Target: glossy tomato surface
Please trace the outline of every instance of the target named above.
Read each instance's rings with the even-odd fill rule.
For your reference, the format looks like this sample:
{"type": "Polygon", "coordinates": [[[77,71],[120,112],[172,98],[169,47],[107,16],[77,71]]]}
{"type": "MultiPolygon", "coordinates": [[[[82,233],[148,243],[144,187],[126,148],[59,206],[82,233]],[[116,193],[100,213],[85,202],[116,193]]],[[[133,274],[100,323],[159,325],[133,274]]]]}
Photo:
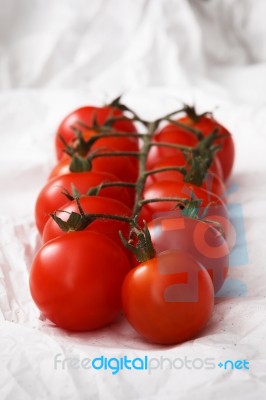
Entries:
{"type": "Polygon", "coordinates": [[[202,330],[209,320],[212,313],[214,302],[214,295],[212,282],[208,273],[200,264],[184,251],[175,251],[171,250],[161,253],[156,257],[141,264],[129,272],[123,283],[122,296],[123,309],[128,320],[138,333],[147,339],[153,342],[163,344],[175,344],[183,342],[192,338],[202,330]]]}
{"type": "Polygon", "coordinates": [[[158,199],[158,201],[149,203],[144,205],[144,208],[150,210],[153,214],[157,212],[168,211],[172,210],[176,207],[177,201],[160,201],[160,198],[171,198],[190,199],[193,194],[194,198],[201,200],[201,207],[206,207],[211,201],[213,205],[216,203],[225,207],[222,199],[213,193],[207,191],[203,188],[199,187],[195,185],[183,182],[176,182],[168,180],[169,181],[159,181],[155,182],[144,189],[143,193],[143,197],[145,200],[154,199],[158,199]]]}
{"type": "Polygon", "coordinates": [[[45,244],[35,256],[30,272],[30,289],[32,297],[42,314],[61,328],[74,331],[86,331],[96,329],[106,325],[113,321],[118,315],[121,309],[121,289],[123,281],[130,268],[128,260],[125,254],[117,244],[106,236],[93,232],[76,232],[58,237],[45,244]]]}
{"type": "Polygon", "coordinates": [[[192,218],[184,217],[177,212],[173,212],[163,217],[152,220],[148,225],[151,236],[152,242],[157,253],[160,253],[166,250],[182,250],[187,252],[205,268],[211,277],[214,287],[214,293],[218,292],[222,286],[228,273],[229,261],[229,248],[222,233],[217,231],[210,223],[192,218]]]}
{"type": "MultiPolygon", "coordinates": [[[[226,187],[222,179],[217,175],[210,170],[207,174],[203,182],[200,186],[206,190],[215,194],[220,197],[221,197],[225,200],[226,187]]],[[[177,170],[169,170],[167,171],[163,171],[159,172],[149,175],[146,184],[147,186],[153,182],[160,181],[170,181],[170,180],[178,182],[183,182],[184,178],[184,174],[177,170]]],[[[180,158],[180,162],[179,165],[176,155],[175,157],[170,157],[164,158],[158,162],[153,166],[152,170],[157,170],[166,168],[177,167],[183,167],[185,164],[185,159],[183,155],[183,163],[180,158]]]]}
{"type": "MultiPolygon", "coordinates": [[[[153,141],[156,144],[166,143],[194,147],[197,145],[198,141],[197,137],[185,129],[181,129],[171,124],[169,124],[165,127],[154,136],[153,141]]],[[[179,157],[181,150],[169,147],[157,146],[152,146],[148,156],[147,163],[147,169],[151,169],[154,165],[157,162],[161,159],[167,157],[175,156],[179,157]]]]}
{"type": "MultiPolygon", "coordinates": [[[[132,212],[131,212],[130,208],[118,200],[99,196],[89,196],[80,198],[80,205],[85,214],[104,214],[112,216],[113,215],[123,217],[130,217],[132,212]]],[[[129,223],[106,218],[97,218],[89,224],[84,230],[97,232],[107,236],[114,241],[125,251],[125,247],[123,245],[119,236],[119,232],[120,230],[127,239],[129,232],[129,223]]],[[[62,231],[56,222],[50,217],[45,226],[42,239],[44,243],[54,238],[62,235],[69,234],[71,230],[67,232],[62,231]]],[[[67,203],[60,208],[64,211],[59,211],[55,214],[64,221],[67,221],[72,212],[79,213],[79,209],[75,200],[67,203]]]]}
{"type": "MultiPolygon", "coordinates": [[[[91,171],[105,172],[110,173],[116,176],[120,181],[129,182],[135,182],[138,177],[138,170],[133,164],[130,157],[124,156],[104,156],[94,158],[91,162],[91,171]]],[[[63,157],[55,166],[52,170],[49,176],[49,179],[69,173],[71,173],[70,166],[71,161],[71,157],[63,157]]],[[[98,151],[102,154],[114,152],[118,150],[111,148],[110,149],[98,151]]]]}
{"type": "MultiPolygon", "coordinates": [[[[56,136],[55,143],[57,158],[59,159],[63,156],[63,152],[65,145],[60,138],[61,136],[68,145],[76,139],[76,135],[73,127],[81,131],[85,139],[87,140],[92,136],[96,135],[98,133],[91,129],[86,129],[80,122],[84,123],[90,128],[93,124],[94,119],[96,119],[98,125],[101,126],[111,117],[119,117],[123,116],[122,111],[117,108],[109,106],[103,107],[98,107],[86,106],[75,110],[68,115],[62,122],[59,127],[56,136]]],[[[105,147],[107,142],[108,147],[116,147],[115,144],[119,142],[124,150],[133,151],[138,151],[138,142],[137,138],[110,138],[104,139],[100,139],[95,146],[100,147],[105,147]]],[[[127,120],[121,120],[113,123],[112,126],[115,130],[122,132],[126,132],[133,133],[137,131],[131,121],[127,120]]]]}
{"type": "MultiPolygon", "coordinates": [[[[57,210],[66,203],[67,199],[63,192],[65,189],[72,194],[73,185],[81,195],[86,195],[90,188],[100,185],[101,183],[116,182],[118,179],[113,175],[101,172],[86,172],[82,173],[72,173],[60,176],[49,181],[43,188],[39,194],[35,206],[35,219],[37,227],[41,234],[46,223],[49,218],[49,214],[57,210]]],[[[128,191],[123,187],[107,187],[101,189],[99,192],[99,196],[109,197],[111,198],[118,199],[129,206],[131,202],[129,198],[128,191]]]]}
{"type": "Polygon", "coordinates": [[[162,213],[176,210],[177,202],[171,201],[160,201],[160,198],[168,198],[170,197],[190,200],[193,195],[195,199],[202,200],[199,209],[199,215],[201,218],[204,214],[204,218],[220,223],[227,239],[229,237],[230,223],[227,209],[222,199],[213,193],[211,193],[200,187],[188,183],[168,181],[158,181],[145,188],[143,194],[144,201],[146,200],[157,198],[159,201],[153,202],[146,204],[142,207],[142,212],[146,217],[146,222],[148,222],[152,219],[157,218],[162,213]]]}
{"type": "Polygon", "coordinates": [[[232,171],[233,166],[235,157],[235,149],[234,142],[232,136],[226,128],[219,123],[213,118],[209,116],[203,116],[198,119],[194,120],[188,117],[184,117],[178,120],[188,125],[189,126],[199,130],[203,133],[204,136],[207,136],[211,133],[216,129],[218,129],[218,135],[224,135],[224,137],[216,140],[215,143],[219,144],[222,148],[217,153],[217,157],[221,164],[223,172],[223,177],[225,181],[228,179],[232,171]]]}

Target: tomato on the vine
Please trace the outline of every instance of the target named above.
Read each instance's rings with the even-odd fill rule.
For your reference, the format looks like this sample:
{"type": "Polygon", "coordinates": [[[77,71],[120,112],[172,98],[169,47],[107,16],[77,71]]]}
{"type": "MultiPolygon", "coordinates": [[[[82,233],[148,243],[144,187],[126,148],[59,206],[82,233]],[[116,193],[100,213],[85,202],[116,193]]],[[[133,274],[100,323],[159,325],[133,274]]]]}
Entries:
{"type": "MultiPolygon", "coordinates": [[[[130,157],[124,156],[117,156],[109,156],[95,157],[91,162],[91,171],[107,172],[112,174],[116,176],[120,181],[129,182],[136,182],[138,175],[138,171],[131,161],[130,157]]],[[[52,170],[50,174],[48,179],[63,175],[67,173],[71,173],[70,168],[71,160],[71,156],[65,156],[58,162],[52,170]]],[[[115,153],[118,150],[111,148],[104,150],[99,150],[98,154],[103,154],[106,152],[110,153],[111,152],[115,153]]]]}
{"type": "Polygon", "coordinates": [[[204,328],[210,319],[214,304],[214,294],[220,290],[227,276],[229,263],[229,251],[235,243],[224,198],[226,191],[224,182],[230,175],[234,161],[234,142],[229,132],[208,113],[197,115],[193,107],[185,106],[180,110],[152,121],[140,118],[137,112],[124,105],[119,97],[106,107],[87,106],[76,109],[64,118],[55,134],[55,148],[58,162],[50,174],[48,181],[39,194],[35,207],[35,221],[44,243],[34,258],[30,272],[30,290],[34,301],[44,317],[56,324],[60,328],[72,331],[89,331],[103,327],[114,321],[122,310],[130,323],[140,335],[150,341],[161,344],[177,344],[193,338],[204,328]],[[173,115],[186,115],[173,122],[173,115]]]}
{"type": "MultiPolygon", "coordinates": [[[[125,217],[130,217],[132,212],[129,207],[128,207],[120,201],[115,199],[97,196],[87,196],[79,199],[80,206],[85,214],[104,214],[125,217]]],[[[122,243],[119,234],[120,230],[125,237],[128,237],[129,233],[129,222],[119,221],[114,219],[102,218],[96,218],[83,230],[94,231],[107,236],[116,242],[124,251],[126,250],[122,243]]],[[[64,232],[52,217],[50,218],[44,227],[42,239],[44,243],[63,234],[71,232],[71,226],[69,230],[64,232]]],[[[79,213],[79,208],[77,202],[74,200],[60,207],[62,211],[56,212],[56,216],[66,223],[71,213],[79,213]]]]}
{"type": "MultiPolygon", "coordinates": [[[[83,172],[79,173],[71,173],[57,177],[51,180],[46,184],[38,195],[35,207],[35,219],[38,230],[41,234],[48,219],[50,214],[59,209],[66,203],[67,199],[63,193],[65,190],[72,193],[73,185],[81,195],[86,195],[90,188],[97,186],[103,183],[110,183],[119,181],[114,175],[108,173],[98,172],[83,172]]],[[[114,199],[118,199],[128,206],[130,207],[131,201],[129,197],[127,189],[124,187],[113,186],[115,187],[103,187],[99,192],[99,196],[109,197],[114,199]]]]}
{"type": "MultiPolygon", "coordinates": [[[[169,124],[160,131],[154,135],[153,140],[155,144],[165,143],[174,144],[185,146],[194,147],[198,144],[198,138],[190,132],[175,126],[173,124],[169,124]]],[[[165,157],[180,156],[180,150],[175,148],[153,145],[149,152],[146,167],[147,165],[147,169],[151,169],[154,165],[159,160],[165,157]]]]}
{"type": "Polygon", "coordinates": [[[223,135],[225,136],[216,140],[215,139],[215,143],[221,146],[221,149],[218,151],[216,156],[219,160],[221,164],[223,172],[223,177],[226,182],[231,173],[233,167],[235,155],[234,142],[232,136],[226,128],[219,123],[211,116],[206,115],[202,115],[197,118],[193,119],[188,116],[180,118],[178,121],[182,123],[186,124],[190,127],[200,130],[205,137],[212,133],[216,129],[218,129],[218,135],[223,135]]]}
{"type": "Polygon", "coordinates": [[[158,181],[144,188],[143,195],[143,200],[157,199],[159,201],[149,202],[143,206],[152,212],[153,214],[165,211],[170,211],[176,208],[177,202],[175,201],[160,201],[159,198],[173,197],[177,198],[190,199],[193,194],[196,199],[202,200],[201,207],[206,207],[209,203],[216,204],[225,208],[224,204],[220,197],[198,186],[189,183],[183,182],[175,182],[170,180],[168,181],[158,181]]]}
{"type": "MultiPolygon", "coordinates": [[[[68,144],[73,143],[76,139],[76,134],[73,128],[75,128],[83,133],[84,139],[88,140],[91,137],[97,134],[97,132],[91,129],[83,128],[85,127],[79,123],[81,122],[90,127],[93,125],[94,119],[100,127],[104,125],[109,118],[116,117],[123,117],[123,113],[120,109],[111,106],[97,107],[86,106],[75,110],[68,115],[62,122],[59,127],[56,136],[55,142],[57,158],[59,159],[62,157],[65,146],[62,139],[68,144]]],[[[138,151],[138,139],[130,137],[120,137],[118,138],[111,137],[100,139],[95,142],[95,146],[100,147],[104,147],[108,144],[108,147],[116,147],[119,145],[126,151],[138,151]]],[[[111,128],[121,132],[135,133],[136,129],[132,122],[128,119],[114,121],[111,128]]]]}
{"type": "MultiPolygon", "coordinates": [[[[190,200],[193,196],[197,199],[201,200],[199,211],[200,218],[204,213],[207,220],[208,218],[221,224],[226,238],[228,238],[230,226],[228,214],[226,207],[222,199],[213,193],[211,193],[200,187],[188,183],[168,181],[157,181],[144,189],[143,194],[143,198],[144,200],[165,198],[170,197],[186,199],[190,200]]],[[[143,214],[145,211],[146,218],[150,216],[150,219],[145,221],[148,222],[153,218],[158,217],[160,213],[172,211],[176,209],[177,203],[176,201],[157,201],[155,202],[150,202],[143,205],[143,214]]]]}
{"type": "MultiPolygon", "coordinates": [[[[226,190],[225,185],[223,181],[219,176],[214,173],[210,171],[207,175],[203,182],[200,186],[209,191],[219,196],[224,198],[226,190]]],[[[170,180],[178,182],[183,182],[184,178],[183,173],[177,170],[170,170],[156,173],[149,175],[146,181],[147,186],[153,182],[159,181],[170,180]]],[[[152,167],[151,171],[153,170],[160,169],[166,167],[183,167],[185,163],[181,164],[177,164],[176,157],[177,156],[171,157],[164,158],[159,161],[152,167]]]]}
{"type": "Polygon", "coordinates": [[[99,328],[108,324],[116,318],[121,310],[121,290],[123,281],[130,268],[129,262],[125,254],[117,244],[108,237],[95,232],[82,231],[60,236],[46,243],[35,256],[30,272],[30,290],[34,301],[44,316],[61,328],[74,331],[86,331],[99,328]]]}
{"type": "Polygon", "coordinates": [[[223,284],[228,272],[229,258],[229,249],[223,234],[215,229],[211,223],[206,221],[182,216],[179,212],[173,212],[166,215],[155,219],[149,222],[148,227],[154,247],[158,254],[166,250],[180,250],[185,251],[195,258],[208,272],[213,282],[215,293],[219,291],[223,284]]]}
{"type": "Polygon", "coordinates": [[[163,344],[176,344],[191,339],[204,328],[211,316],[214,304],[214,295],[212,281],[207,271],[198,262],[185,252],[169,250],[164,252],[132,269],[125,278],[122,289],[122,302],[124,311],[128,320],[138,333],[147,339],[153,342],[163,344]]]}

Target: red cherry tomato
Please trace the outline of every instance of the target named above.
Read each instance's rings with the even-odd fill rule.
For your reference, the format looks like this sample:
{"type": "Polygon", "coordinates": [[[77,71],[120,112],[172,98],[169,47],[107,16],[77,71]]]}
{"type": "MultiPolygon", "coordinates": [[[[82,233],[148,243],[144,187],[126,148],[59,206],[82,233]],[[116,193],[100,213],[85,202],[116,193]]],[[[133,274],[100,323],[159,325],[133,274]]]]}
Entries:
{"type": "Polygon", "coordinates": [[[228,272],[229,260],[229,249],[224,237],[210,223],[192,218],[183,217],[177,212],[153,220],[147,225],[150,232],[153,245],[158,254],[166,250],[182,250],[187,252],[207,270],[213,282],[215,293],[219,291],[223,284],[228,272]]]}
{"type": "MultiPolygon", "coordinates": [[[[177,144],[191,147],[195,147],[198,143],[198,139],[190,132],[175,126],[171,124],[170,123],[154,136],[153,141],[155,143],[159,143],[159,144],[163,142],[171,144],[177,144]]],[[[163,158],[167,157],[176,156],[178,157],[180,154],[180,150],[168,147],[152,146],[148,156],[147,163],[147,168],[148,170],[152,168],[156,162],[163,158]]]]}
{"type": "MultiPolygon", "coordinates": [[[[224,198],[226,190],[225,185],[221,178],[215,174],[211,172],[209,172],[201,186],[206,190],[215,194],[220,197],[224,198]]],[[[168,171],[160,172],[153,174],[149,175],[145,185],[151,184],[152,182],[168,180],[169,181],[183,182],[184,176],[181,172],[172,170],[174,171],[168,171]]],[[[172,157],[164,158],[153,166],[152,170],[160,169],[166,167],[184,166],[184,163],[180,165],[176,164],[172,157]]]]}
{"type": "MultiPolygon", "coordinates": [[[[61,136],[68,145],[77,138],[73,127],[79,130],[83,133],[85,139],[87,140],[92,136],[96,135],[98,133],[92,130],[84,128],[79,122],[81,121],[88,126],[92,126],[95,118],[98,125],[101,126],[111,117],[119,117],[123,116],[122,111],[117,108],[109,106],[103,107],[95,107],[87,106],[75,110],[68,115],[62,122],[59,127],[56,136],[55,142],[57,158],[59,159],[63,156],[63,152],[65,145],[60,138],[61,136]]],[[[109,137],[110,138],[99,139],[94,145],[98,147],[105,147],[107,142],[108,147],[118,147],[114,145],[119,142],[123,150],[134,151],[138,151],[138,139],[136,138],[121,137],[117,138],[109,137]]],[[[113,123],[112,128],[118,131],[123,132],[134,133],[137,131],[131,121],[127,120],[121,120],[113,123]]]]}
{"type": "MultiPolygon", "coordinates": [[[[202,188],[191,184],[171,181],[158,181],[149,186],[144,189],[143,196],[144,200],[166,197],[173,197],[186,199],[190,199],[193,193],[196,199],[202,200],[199,211],[199,216],[202,216],[205,212],[205,218],[220,223],[227,239],[229,235],[230,224],[227,210],[223,201],[219,197],[212,193],[208,192],[202,188]]],[[[170,201],[158,201],[145,204],[142,211],[146,213],[146,217],[155,218],[161,213],[172,211],[176,209],[176,202],[170,201]]],[[[147,219],[146,222],[148,222],[152,219],[147,219]]]]}
{"type": "MultiPolygon", "coordinates": [[[[96,196],[80,197],[80,204],[85,214],[105,214],[130,217],[132,212],[129,208],[120,201],[110,198],[96,196]]],[[[97,232],[107,236],[116,242],[124,251],[126,250],[121,241],[119,235],[119,231],[122,231],[123,235],[127,238],[129,234],[129,223],[112,219],[105,218],[97,218],[86,227],[85,230],[97,232]]],[[[64,232],[51,217],[47,222],[44,229],[42,238],[44,243],[54,238],[70,232],[64,232]]],[[[64,221],[67,221],[71,213],[74,212],[79,213],[79,209],[75,200],[67,203],[60,208],[64,211],[55,213],[64,221]]]]}
{"type": "MultiPolygon", "coordinates": [[[[205,207],[211,202],[220,206],[224,206],[223,202],[219,197],[212,193],[208,192],[204,189],[200,187],[185,182],[163,181],[157,181],[145,188],[143,192],[143,199],[146,200],[155,198],[157,199],[169,197],[181,198],[186,199],[190,199],[193,193],[195,198],[202,200],[201,205],[203,207],[205,207]]],[[[172,201],[156,201],[144,205],[144,209],[150,210],[153,214],[155,213],[174,210],[176,206],[176,202],[172,201]]]]}
{"type": "MultiPolygon", "coordinates": [[[[108,156],[106,157],[98,157],[92,160],[92,166],[91,171],[102,172],[106,172],[116,176],[118,181],[126,182],[131,183],[135,183],[138,177],[138,168],[131,162],[130,157],[122,156],[108,156]]],[[[71,159],[70,156],[64,156],[52,170],[48,178],[48,179],[52,179],[55,177],[71,173],[70,168],[71,159]]],[[[135,187],[125,187],[129,193],[130,203],[131,208],[134,203],[135,191],[135,187]]],[[[101,153],[108,152],[108,153],[117,151],[111,148],[110,149],[102,150],[98,151],[101,153]]]]}
{"type": "MultiPolygon", "coordinates": [[[[138,171],[133,165],[129,158],[125,156],[110,156],[104,157],[98,157],[92,160],[92,166],[91,171],[107,172],[112,174],[116,176],[120,181],[129,182],[135,182],[138,177],[138,171]]],[[[71,157],[64,157],[58,162],[52,170],[50,174],[48,179],[52,179],[55,177],[63,175],[67,173],[71,173],[70,169],[71,157]]],[[[113,149],[109,149],[100,151],[100,153],[108,152],[117,152],[113,149]]]]}
{"type": "Polygon", "coordinates": [[[226,181],[230,175],[233,167],[234,162],[235,154],[234,144],[232,136],[226,128],[219,123],[213,118],[208,116],[202,116],[197,120],[195,121],[188,117],[184,117],[178,120],[178,121],[186,124],[192,127],[201,131],[205,137],[212,133],[216,129],[218,129],[218,135],[227,135],[224,137],[216,140],[215,143],[221,145],[221,150],[217,152],[217,157],[220,162],[222,167],[224,180],[226,181]]]}
{"type": "Polygon", "coordinates": [[[192,338],[202,330],[209,320],[212,313],[214,302],[214,295],[212,282],[208,273],[198,262],[185,252],[169,250],[162,253],[156,257],[141,264],[129,272],[124,281],[122,291],[122,301],[125,314],[130,323],[140,335],[153,342],[163,344],[175,344],[183,342],[192,338]]]}
{"type": "Polygon", "coordinates": [[[34,301],[42,314],[61,328],[76,331],[86,331],[96,329],[106,325],[113,321],[118,315],[121,309],[121,289],[123,281],[130,268],[126,255],[116,243],[108,237],[95,232],[82,231],[60,236],[46,243],[39,251],[34,258],[30,273],[30,290],[34,301]]]}
{"type": "MultiPolygon", "coordinates": [[[[161,168],[171,166],[183,167],[186,163],[186,161],[185,157],[181,151],[178,151],[175,156],[167,157],[163,158],[157,161],[150,170],[158,169],[161,168]]],[[[208,171],[218,176],[218,177],[221,181],[221,166],[219,160],[215,157],[211,166],[208,171]]],[[[153,179],[154,175],[149,175],[145,183],[149,184],[159,179],[153,179]]],[[[178,171],[173,171],[173,175],[171,174],[174,177],[178,175],[181,177],[181,173],[176,172],[178,171]]],[[[164,178],[163,179],[167,180],[169,179],[165,179],[165,177],[164,173],[161,173],[164,178]]]]}
{"type": "MultiPolygon", "coordinates": [[[[59,209],[65,204],[67,200],[66,196],[62,193],[64,189],[71,193],[73,184],[81,195],[86,195],[89,189],[102,183],[115,182],[118,180],[115,176],[107,173],[99,172],[85,172],[83,173],[72,173],[60,176],[49,181],[40,192],[35,205],[35,219],[38,230],[41,234],[48,219],[50,214],[59,209]]],[[[128,206],[130,206],[130,202],[128,191],[123,187],[107,187],[101,189],[99,193],[100,196],[109,197],[114,199],[118,199],[128,206]]]]}

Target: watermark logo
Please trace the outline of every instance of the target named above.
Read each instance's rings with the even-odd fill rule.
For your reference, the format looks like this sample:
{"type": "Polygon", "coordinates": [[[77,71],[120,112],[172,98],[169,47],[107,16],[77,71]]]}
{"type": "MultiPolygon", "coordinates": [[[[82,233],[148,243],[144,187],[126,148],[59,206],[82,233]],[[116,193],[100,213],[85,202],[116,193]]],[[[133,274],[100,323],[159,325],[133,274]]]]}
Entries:
{"type": "Polygon", "coordinates": [[[102,355],[98,357],[81,359],[78,357],[73,357],[65,358],[62,353],[57,353],[54,358],[54,370],[79,369],[101,371],[109,371],[112,375],[116,375],[122,371],[140,372],[143,371],[151,375],[153,371],[160,370],[176,370],[176,371],[184,369],[193,370],[212,370],[218,368],[224,370],[249,370],[249,362],[245,359],[233,360],[229,359],[225,361],[216,361],[214,357],[199,358],[190,358],[186,356],[182,357],[172,358],[162,356],[156,357],[150,357],[147,355],[140,357],[131,358],[126,355],[122,357],[106,357],[102,355]]]}
{"type": "Polygon", "coordinates": [[[245,360],[236,360],[234,361],[229,359],[222,363],[221,360],[218,364],[218,367],[225,370],[235,370],[233,369],[240,370],[248,370],[250,369],[249,365],[249,361],[245,360]]]}

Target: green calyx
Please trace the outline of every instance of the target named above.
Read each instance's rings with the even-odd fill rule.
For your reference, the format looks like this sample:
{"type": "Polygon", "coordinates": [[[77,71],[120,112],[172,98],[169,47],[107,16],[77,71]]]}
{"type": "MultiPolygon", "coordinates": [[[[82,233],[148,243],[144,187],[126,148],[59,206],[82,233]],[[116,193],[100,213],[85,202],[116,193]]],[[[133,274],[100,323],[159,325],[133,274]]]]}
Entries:
{"type": "Polygon", "coordinates": [[[190,156],[187,156],[187,163],[189,167],[184,177],[184,181],[194,184],[198,186],[201,186],[204,180],[213,161],[214,156],[216,152],[220,149],[220,146],[214,144],[214,143],[218,136],[218,129],[215,129],[211,134],[200,141],[190,156]]]}
{"type": "Polygon", "coordinates": [[[94,219],[94,218],[88,215],[82,215],[78,213],[74,212],[71,212],[67,221],[62,220],[61,218],[57,216],[57,212],[55,212],[51,214],[50,215],[57,224],[59,227],[63,232],[78,231],[84,230],[94,219]]]}
{"type": "Polygon", "coordinates": [[[189,118],[190,119],[194,122],[198,122],[202,117],[206,116],[210,116],[212,115],[211,112],[206,112],[199,114],[197,112],[194,105],[193,106],[187,105],[189,104],[184,104],[183,110],[189,118]]]}
{"type": "Polygon", "coordinates": [[[155,257],[156,253],[152,243],[150,233],[148,229],[147,225],[145,221],[143,221],[145,227],[140,227],[137,223],[132,223],[130,232],[129,236],[129,240],[125,239],[121,231],[119,233],[122,242],[126,248],[135,254],[137,261],[144,262],[155,257]]]}

